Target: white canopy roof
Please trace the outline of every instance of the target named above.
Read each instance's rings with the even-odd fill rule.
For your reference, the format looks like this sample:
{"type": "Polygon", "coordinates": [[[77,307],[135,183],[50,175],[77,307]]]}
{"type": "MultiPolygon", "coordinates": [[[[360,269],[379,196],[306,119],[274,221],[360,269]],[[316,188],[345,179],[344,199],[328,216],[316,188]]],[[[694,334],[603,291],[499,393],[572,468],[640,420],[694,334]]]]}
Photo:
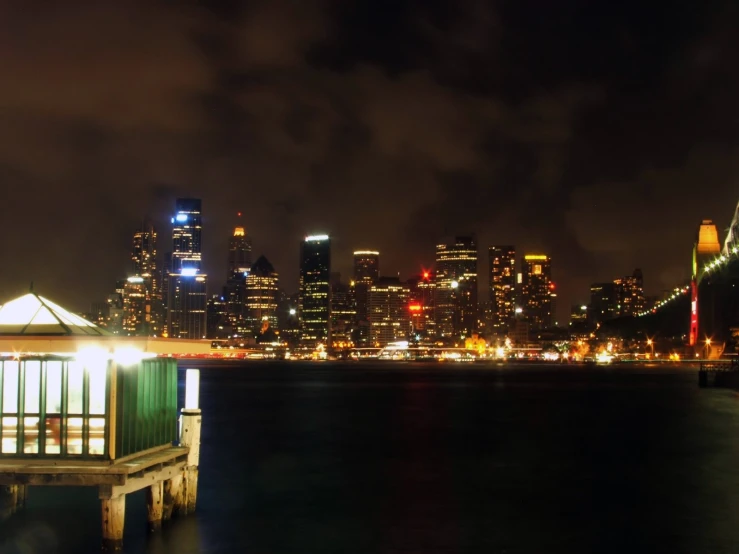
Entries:
{"type": "Polygon", "coordinates": [[[0,335],[24,335],[28,336],[51,335],[70,336],[74,335],[105,336],[112,334],[89,321],[68,311],[51,301],[34,293],[29,293],[25,295],[10,301],[0,307],[0,335]]]}

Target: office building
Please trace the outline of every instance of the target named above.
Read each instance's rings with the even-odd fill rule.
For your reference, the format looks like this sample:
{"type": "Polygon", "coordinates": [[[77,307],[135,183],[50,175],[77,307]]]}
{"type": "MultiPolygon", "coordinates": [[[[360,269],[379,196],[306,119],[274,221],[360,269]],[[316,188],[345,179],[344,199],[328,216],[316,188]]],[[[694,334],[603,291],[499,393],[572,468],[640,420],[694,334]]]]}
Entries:
{"type": "Polygon", "coordinates": [[[226,284],[224,290],[224,296],[227,304],[226,317],[229,326],[239,334],[244,326],[245,308],[246,299],[245,294],[246,279],[252,266],[252,243],[243,226],[239,225],[235,227],[229,241],[226,284]]]}
{"type": "Polygon", "coordinates": [[[497,333],[506,333],[514,318],[515,312],[516,279],[515,266],[515,246],[507,246],[489,246],[488,251],[489,271],[488,275],[489,303],[490,316],[489,321],[490,331],[497,333]]]}
{"type": "Polygon", "coordinates": [[[393,342],[409,340],[411,317],[409,309],[409,289],[407,284],[401,283],[398,277],[381,277],[370,287],[368,297],[368,314],[370,326],[370,341],[373,347],[381,347],[393,342]]]}
{"type": "Polygon", "coordinates": [[[643,275],[641,269],[636,268],[631,276],[615,279],[614,284],[617,289],[618,301],[617,305],[619,317],[631,316],[635,316],[645,309],[645,303],[643,287],[643,275]]]}
{"type": "Polygon", "coordinates": [[[171,220],[173,227],[172,235],[173,239],[172,262],[171,272],[179,275],[184,269],[186,273],[200,272],[202,260],[202,232],[201,199],[181,198],[176,200],[176,207],[175,214],[171,220]]]}
{"type": "Polygon", "coordinates": [[[477,274],[477,246],[473,236],[459,236],[453,243],[436,245],[436,287],[435,310],[437,335],[441,337],[459,338],[471,335],[477,329],[478,309],[477,274]]]}
{"type": "Polygon", "coordinates": [[[246,278],[245,299],[245,312],[246,326],[253,334],[262,335],[269,329],[277,333],[278,327],[279,277],[273,266],[265,256],[260,256],[250,269],[246,278]]]}
{"type": "Polygon", "coordinates": [[[370,287],[376,282],[379,277],[379,252],[372,250],[359,250],[354,252],[354,264],[353,285],[355,302],[356,318],[356,338],[357,346],[368,346],[370,341],[369,330],[368,307],[368,296],[370,287]]]}
{"type": "Polygon", "coordinates": [[[603,283],[593,283],[590,288],[590,303],[588,313],[591,324],[596,324],[618,317],[619,313],[619,285],[615,282],[605,282],[603,283]]]}
{"type": "Polygon", "coordinates": [[[411,328],[412,338],[417,341],[426,342],[433,340],[436,335],[435,304],[435,295],[436,285],[434,273],[425,269],[423,272],[415,277],[408,279],[407,283],[409,290],[409,307],[411,319],[411,328]]]}
{"type": "Polygon", "coordinates": [[[552,281],[551,260],[548,256],[539,254],[528,254],[523,257],[520,276],[520,304],[521,311],[520,316],[522,320],[528,323],[529,329],[533,331],[551,327],[553,318],[551,294],[555,286],[552,281]]]}
{"type": "Polygon", "coordinates": [[[331,264],[330,241],[329,235],[308,235],[301,244],[300,255],[299,304],[298,312],[301,328],[301,346],[308,348],[315,348],[320,344],[327,348],[331,343],[330,314],[330,280],[331,264]]]}
{"type": "Polygon", "coordinates": [[[207,276],[201,272],[202,256],[202,242],[201,203],[199,199],[181,198],[176,200],[176,210],[172,220],[173,229],[172,233],[173,245],[171,256],[171,269],[168,277],[167,298],[167,333],[170,338],[184,338],[199,339],[207,337],[207,276]]]}
{"type": "Polygon", "coordinates": [[[332,279],[331,286],[331,321],[332,347],[335,349],[344,349],[354,346],[354,333],[357,315],[355,296],[355,288],[350,284],[342,283],[339,278],[332,279]]]}

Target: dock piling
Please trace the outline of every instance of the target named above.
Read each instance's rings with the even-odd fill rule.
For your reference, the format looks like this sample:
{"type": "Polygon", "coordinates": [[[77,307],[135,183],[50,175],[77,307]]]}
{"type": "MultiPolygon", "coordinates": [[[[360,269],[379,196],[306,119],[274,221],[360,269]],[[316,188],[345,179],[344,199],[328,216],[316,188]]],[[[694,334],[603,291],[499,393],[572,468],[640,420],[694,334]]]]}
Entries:
{"type": "Polygon", "coordinates": [[[150,531],[155,531],[161,528],[164,508],[164,481],[160,481],[148,487],[146,491],[147,513],[147,517],[150,531]]]}
{"type": "Polygon", "coordinates": [[[102,521],[103,549],[107,551],[121,551],[123,544],[123,538],[125,515],[125,494],[120,495],[112,498],[105,498],[101,499],[102,515],[102,521]]]}

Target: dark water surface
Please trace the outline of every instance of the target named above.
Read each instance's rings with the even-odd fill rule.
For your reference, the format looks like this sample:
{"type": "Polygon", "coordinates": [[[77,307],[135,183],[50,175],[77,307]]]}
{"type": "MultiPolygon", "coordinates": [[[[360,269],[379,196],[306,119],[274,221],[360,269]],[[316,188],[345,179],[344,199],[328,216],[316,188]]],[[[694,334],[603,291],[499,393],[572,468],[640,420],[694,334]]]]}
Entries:
{"type": "MultiPolygon", "coordinates": [[[[127,497],[125,546],[129,553],[478,553],[739,553],[739,396],[732,390],[698,389],[696,369],[669,367],[624,367],[500,366],[425,364],[252,363],[241,366],[203,367],[201,382],[203,429],[198,514],[171,521],[160,534],[147,535],[143,492],[127,497]]],[[[27,510],[0,524],[0,553],[71,553],[99,552],[100,530],[99,504],[94,489],[31,489],[27,510]]]]}

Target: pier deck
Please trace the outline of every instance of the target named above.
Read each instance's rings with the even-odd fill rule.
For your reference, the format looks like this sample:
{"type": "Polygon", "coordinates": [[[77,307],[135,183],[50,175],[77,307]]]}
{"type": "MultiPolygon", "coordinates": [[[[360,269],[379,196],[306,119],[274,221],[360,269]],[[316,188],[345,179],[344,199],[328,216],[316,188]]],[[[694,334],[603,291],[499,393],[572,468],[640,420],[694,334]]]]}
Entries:
{"type": "Polygon", "coordinates": [[[99,486],[100,498],[112,498],[119,495],[137,491],[160,481],[170,479],[180,474],[186,466],[189,447],[164,447],[112,462],[75,461],[68,459],[28,459],[0,460],[0,485],[63,486],[99,486]]]}
{"type": "Polygon", "coordinates": [[[710,384],[716,387],[722,387],[739,388],[739,360],[735,358],[730,359],[724,359],[708,361],[701,361],[699,371],[699,387],[706,387],[710,384]]]}

